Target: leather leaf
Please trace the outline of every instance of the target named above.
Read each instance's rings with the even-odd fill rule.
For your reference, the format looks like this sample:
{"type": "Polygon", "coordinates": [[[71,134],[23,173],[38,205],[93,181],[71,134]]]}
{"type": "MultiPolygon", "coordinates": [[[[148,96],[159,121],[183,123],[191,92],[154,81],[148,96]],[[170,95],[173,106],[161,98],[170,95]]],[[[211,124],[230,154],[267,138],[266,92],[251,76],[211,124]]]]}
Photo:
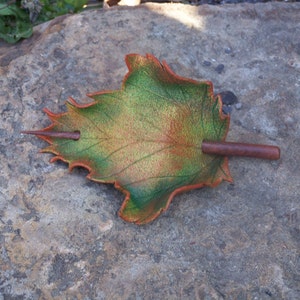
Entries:
{"type": "Polygon", "coordinates": [[[120,217],[127,221],[142,224],[150,222],[167,209],[174,196],[181,192],[205,186],[215,187],[223,180],[232,181],[226,157],[201,153],[202,140],[219,141],[225,140],[229,125],[229,117],[222,114],[222,105],[219,97],[214,97],[212,83],[208,81],[201,82],[180,77],[173,72],[165,62],[161,63],[152,55],[141,56],[136,54],[130,54],[125,57],[129,71],[125,77],[120,90],[99,92],[87,95],[94,101],[87,105],[80,105],[71,98],[67,104],[67,112],[56,114],[45,110],[52,122],[50,126],[44,129],[43,132],[80,131],[80,140],[40,136],[50,144],[43,152],[50,152],[56,155],[51,161],[61,160],[69,164],[70,169],[81,165],[89,170],[88,178],[94,181],[105,183],[112,183],[125,194],[125,199],[119,212],[120,217]]]}

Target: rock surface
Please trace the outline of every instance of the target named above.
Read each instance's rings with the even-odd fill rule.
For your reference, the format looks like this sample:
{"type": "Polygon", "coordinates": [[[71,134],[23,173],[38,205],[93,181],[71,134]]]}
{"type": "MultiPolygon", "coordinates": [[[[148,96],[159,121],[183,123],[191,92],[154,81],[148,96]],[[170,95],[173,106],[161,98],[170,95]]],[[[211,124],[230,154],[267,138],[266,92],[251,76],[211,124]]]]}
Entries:
{"type": "Polygon", "coordinates": [[[174,4],[148,4],[133,8],[115,8],[105,11],[89,11],[81,14],[58,18],[37,28],[32,38],[14,46],[1,45],[0,52],[0,238],[1,242],[0,275],[0,299],[242,299],[300,299],[299,279],[300,215],[299,195],[300,187],[300,82],[299,3],[268,3],[225,6],[193,6],[174,4]],[[176,197],[167,212],[151,224],[140,227],[123,222],[116,214],[124,196],[110,186],[87,181],[85,170],[77,169],[69,174],[64,163],[49,164],[50,154],[37,154],[45,143],[33,137],[20,135],[20,130],[41,128],[50,123],[41,109],[45,107],[55,112],[64,110],[64,102],[70,95],[80,102],[87,102],[86,93],[106,89],[118,89],[127,70],[124,61],[124,55],[133,52],[142,54],[150,53],[167,62],[173,70],[182,76],[213,81],[216,93],[230,90],[238,97],[239,109],[232,107],[229,140],[279,145],[283,155],[279,161],[266,161],[241,158],[230,158],[230,167],[235,184],[223,183],[215,189],[205,188],[186,193],[176,197]]]}

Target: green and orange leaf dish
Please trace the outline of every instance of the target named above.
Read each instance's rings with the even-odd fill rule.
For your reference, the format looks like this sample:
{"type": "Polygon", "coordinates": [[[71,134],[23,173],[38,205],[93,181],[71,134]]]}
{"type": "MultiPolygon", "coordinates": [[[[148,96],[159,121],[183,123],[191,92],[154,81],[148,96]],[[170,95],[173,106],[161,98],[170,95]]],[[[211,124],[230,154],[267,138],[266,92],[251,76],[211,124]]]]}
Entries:
{"type": "Polygon", "coordinates": [[[124,193],[125,198],[119,212],[119,216],[126,221],[138,224],[145,224],[155,219],[168,208],[173,198],[179,193],[205,186],[214,187],[224,180],[231,182],[232,178],[228,168],[228,160],[226,156],[205,153],[201,150],[203,141],[225,141],[229,125],[229,116],[223,115],[220,96],[214,96],[212,83],[208,81],[199,82],[176,75],[165,62],[161,63],[151,54],[145,56],[130,54],[125,57],[129,71],[124,78],[121,90],[96,92],[88,95],[94,101],[86,105],[81,105],[71,99],[66,103],[67,112],[56,114],[45,110],[53,124],[39,132],[31,132],[51,144],[41,151],[55,154],[51,161],[61,160],[68,163],[70,169],[79,166],[86,168],[89,172],[87,178],[97,182],[114,184],[116,188],[124,193]],[[70,132],[71,136],[58,136],[64,132],[70,132]]]}

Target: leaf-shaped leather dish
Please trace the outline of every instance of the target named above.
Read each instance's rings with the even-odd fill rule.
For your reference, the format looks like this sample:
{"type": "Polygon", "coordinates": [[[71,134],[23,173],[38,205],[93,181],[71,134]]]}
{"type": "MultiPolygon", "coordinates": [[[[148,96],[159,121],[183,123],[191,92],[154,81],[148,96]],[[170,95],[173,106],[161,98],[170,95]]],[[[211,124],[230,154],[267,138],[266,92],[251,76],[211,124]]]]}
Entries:
{"type": "Polygon", "coordinates": [[[120,217],[127,221],[142,224],[150,222],[167,209],[171,201],[178,193],[204,186],[216,186],[223,180],[232,181],[226,156],[203,153],[202,144],[204,140],[216,142],[225,140],[229,125],[229,116],[222,115],[222,105],[220,97],[214,97],[212,83],[208,81],[201,82],[180,77],[171,70],[166,63],[161,63],[152,55],[141,56],[136,54],[128,54],[125,59],[129,69],[120,90],[88,94],[94,101],[87,105],[79,105],[71,98],[67,104],[67,112],[58,114],[45,110],[52,122],[50,126],[38,132],[32,132],[45,140],[51,145],[42,151],[55,154],[51,161],[61,160],[69,164],[70,169],[80,165],[89,170],[88,178],[94,181],[105,183],[112,183],[125,194],[125,199],[119,212],[120,217]],[[63,132],[70,132],[70,136],[65,136],[63,132]]]}

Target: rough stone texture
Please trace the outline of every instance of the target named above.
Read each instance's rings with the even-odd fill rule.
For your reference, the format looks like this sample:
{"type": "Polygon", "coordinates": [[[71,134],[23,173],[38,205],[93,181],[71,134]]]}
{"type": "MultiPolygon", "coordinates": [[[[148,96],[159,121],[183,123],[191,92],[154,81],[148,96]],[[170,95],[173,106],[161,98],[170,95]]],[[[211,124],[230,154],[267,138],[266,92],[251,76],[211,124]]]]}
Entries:
{"type": "Polygon", "coordinates": [[[116,8],[105,11],[92,11],[56,19],[37,28],[32,38],[14,46],[0,46],[0,138],[0,229],[1,249],[0,272],[0,299],[246,299],[300,299],[300,267],[299,263],[300,219],[299,193],[300,189],[300,113],[299,82],[300,60],[299,23],[300,3],[269,3],[226,6],[203,6],[199,7],[170,4],[161,5],[149,4],[134,8],[116,8]],[[175,199],[167,212],[151,224],[141,227],[123,222],[116,214],[124,196],[110,186],[93,183],[85,179],[86,171],[78,168],[70,175],[64,163],[49,164],[50,154],[38,154],[38,150],[46,144],[34,137],[20,135],[20,130],[41,128],[50,123],[41,109],[46,107],[55,112],[62,110],[68,95],[82,102],[89,101],[85,94],[96,90],[119,88],[126,69],[124,55],[132,52],[143,54],[147,52],[167,61],[176,73],[186,77],[213,80],[216,92],[226,90],[233,91],[242,105],[233,108],[228,140],[274,144],[281,147],[282,158],[275,162],[240,158],[230,158],[230,169],[235,180],[234,184],[223,183],[215,189],[205,188],[183,194],[175,199]]]}

